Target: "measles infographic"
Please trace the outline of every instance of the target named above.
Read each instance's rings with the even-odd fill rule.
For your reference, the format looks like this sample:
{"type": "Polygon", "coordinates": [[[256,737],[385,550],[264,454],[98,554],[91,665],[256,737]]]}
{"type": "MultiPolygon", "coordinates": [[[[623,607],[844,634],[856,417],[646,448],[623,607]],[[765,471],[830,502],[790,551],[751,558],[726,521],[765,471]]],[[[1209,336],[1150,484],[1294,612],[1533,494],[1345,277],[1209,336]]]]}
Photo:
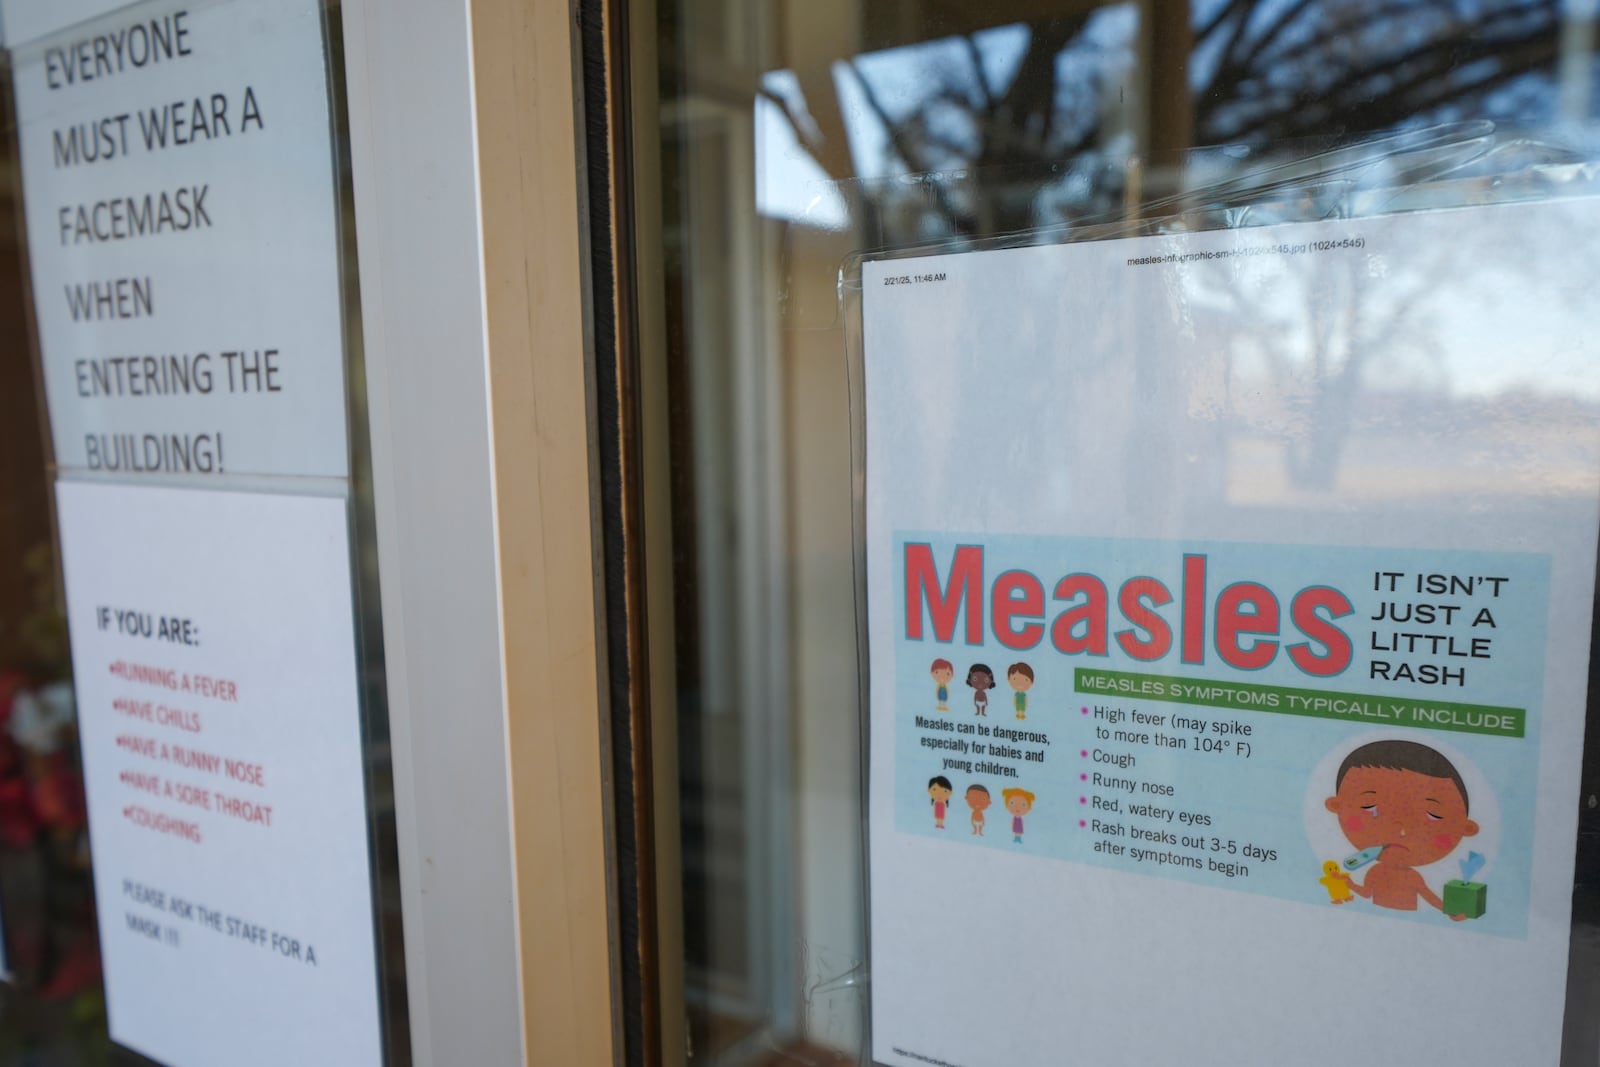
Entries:
{"type": "Polygon", "coordinates": [[[1600,494],[1600,366],[1578,280],[1595,275],[1600,212],[1594,200],[1572,200],[864,262],[862,268],[873,1058],[888,1065],[1057,1064],[1068,1047],[1089,1062],[1179,1062],[1198,1045],[1228,1064],[1296,1062],[1380,1027],[1394,1063],[1556,1063],[1560,1056],[1600,494]],[[1551,262],[1528,268],[1528,242],[1554,249],[1551,262]]]}

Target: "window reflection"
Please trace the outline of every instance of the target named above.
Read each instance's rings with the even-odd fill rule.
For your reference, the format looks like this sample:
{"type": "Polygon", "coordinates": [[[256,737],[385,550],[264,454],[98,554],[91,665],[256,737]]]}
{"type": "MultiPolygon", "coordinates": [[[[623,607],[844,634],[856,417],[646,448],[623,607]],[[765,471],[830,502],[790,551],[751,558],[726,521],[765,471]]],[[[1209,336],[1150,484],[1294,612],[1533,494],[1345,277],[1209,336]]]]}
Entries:
{"type": "MultiPolygon", "coordinates": [[[[60,597],[43,442],[46,438],[25,313],[20,234],[11,227],[0,240],[0,331],[6,355],[0,359],[0,672],[0,924],[8,982],[0,985],[0,1063],[104,1063],[110,1055],[106,1026],[65,616],[60,597]]],[[[0,183],[0,214],[21,215],[14,183],[0,183]]],[[[9,72],[0,72],[0,80],[9,85],[9,72]]]]}
{"type": "Polygon", "coordinates": [[[871,5],[863,12],[859,51],[826,58],[827,78],[792,70],[764,75],[761,98],[782,115],[809,161],[779,150],[761,157],[762,182],[774,183],[818,168],[834,182],[937,173],[941,180],[916,195],[882,184],[866,195],[878,209],[921,201],[910,219],[893,212],[883,228],[889,242],[945,234],[975,234],[1117,216],[1127,201],[1177,192],[1191,176],[1173,165],[1195,145],[1233,145],[1233,159],[1254,159],[1265,153],[1302,152],[1372,134],[1474,119],[1492,120],[1504,136],[1533,132],[1556,150],[1587,157],[1594,133],[1586,128],[1595,90],[1593,5],[1521,0],[1394,3],[1390,0],[1311,3],[1288,0],[1212,0],[1194,4],[1021,3],[982,5],[984,14],[932,3],[871,5]]]}
{"type": "MultiPolygon", "coordinates": [[[[841,267],[853,253],[948,241],[958,248],[1031,229],[1048,239],[1293,221],[1595,191],[1596,132],[1595,0],[1202,0],[1166,2],[883,0],[661,0],[660,95],[672,438],[679,734],[690,1029],[695,1062],[824,1062],[862,1049],[866,946],[851,497],[850,402],[838,288],[841,267]]],[[[1238,507],[1338,507],[1341,500],[1446,491],[1481,472],[1469,457],[1494,453],[1508,499],[1570,499],[1596,490],[1596,458],[1588,434],[1568,434],[1570,463],[1533,470],[1513,461],[1533,440],[1591,424],[1598,398],[1551,384],[1577,381],[1583,353],[1542,353],[1540,393],[1516,369],[1528,343],[1514,309],[1535,299],[1553,315],[1584,315],[1586,295],[1503,248],[1498,285],[1469,316],[1432,298],[1428,278],[1361,274],[1328,259],[1291,264],[1264,294],[1221,272],[1192,271],[1184,285],[1201,330],[1248,321],[1248,337],[1181,384],[1157,389],[1198,469],[1175,464],[1176,494],[1219,494],[1238,507]],[[1486,418],[1487,399],[1518,417],[1486,418]]],[[[1103,358],[1138,361],[1139,326],[1113,318],[1083,328],[1103,358]]],[[[1105,384],[1070,403],[1141,403],[1105,384]]]]}

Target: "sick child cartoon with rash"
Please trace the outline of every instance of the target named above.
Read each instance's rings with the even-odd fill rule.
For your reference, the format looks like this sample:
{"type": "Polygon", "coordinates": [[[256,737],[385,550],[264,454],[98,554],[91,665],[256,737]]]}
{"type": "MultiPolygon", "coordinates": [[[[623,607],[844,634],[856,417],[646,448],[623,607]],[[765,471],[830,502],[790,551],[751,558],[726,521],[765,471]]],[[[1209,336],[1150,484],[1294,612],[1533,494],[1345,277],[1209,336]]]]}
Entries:
{"type": "MultiPolygon", "coordinates": [[[[1432,748],[1411,741],[1387,740],[1358,747],[1342,762],[1335,780],[1335,794],[1325,800],[1326,809],[1335,814],[1347,839],[1359,850],[1380,849],[1377,859],[1360,884],[1347,873],[1339,873],[1355,894],[1387,909],[1416,911],[1419,898],[1443,912],[1442,898],[1430,889],[1417,869],[1445,858],[1466,838],[1478,834],[1479,825],[1468,817],[1469,799],[1461,776],[1450,761],[1432,748]]],[[[1464,920],[1466,915],[1450,915],[1452,920],[1464,920]]]]}

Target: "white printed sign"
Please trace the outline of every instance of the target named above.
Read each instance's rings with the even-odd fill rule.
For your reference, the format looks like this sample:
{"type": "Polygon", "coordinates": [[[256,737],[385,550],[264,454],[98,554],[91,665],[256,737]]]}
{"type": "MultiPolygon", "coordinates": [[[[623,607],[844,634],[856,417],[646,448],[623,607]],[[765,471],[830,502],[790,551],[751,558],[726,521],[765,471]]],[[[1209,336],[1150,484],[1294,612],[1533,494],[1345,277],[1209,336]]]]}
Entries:
{"type": "Polygon", "coordinates": [[[47,400],[58,467],[133,476],[302,475],[344,477],[347,469],[339,252],[321,5],[315,0],[149,3],[127,7],[16,49],[13,58],[28,242],[47,400]]]}
{"type": "Polygon", "coordinates": [[[1385,1063],[1556,1064],[1561,1044],[1600,491],[1600,365],[1589,280],[1600,266],[1600,200],[1572,201],[872,262],[863,270],[867,459],[867,573],[871,659],[870,790],[874,1058],[893,1067],[1203,1062],[1276,1065],[1380,1048],[1385,1063]]]}
{"type": "Polygon", "coordinates": [[[345,503],[341,500],[62,481],[56,487],[110,1031],[113,1040],[173,1067],[312,1065],[375,1067],[381,1053],[345,503]]]}
{"type": "Polygon", "coordinates": [[[129,6],[129,0],[0,0],[0,29],[3,29],[5,46],[14,48],[27,44],[39,38],[120,8],[129,6]]]}

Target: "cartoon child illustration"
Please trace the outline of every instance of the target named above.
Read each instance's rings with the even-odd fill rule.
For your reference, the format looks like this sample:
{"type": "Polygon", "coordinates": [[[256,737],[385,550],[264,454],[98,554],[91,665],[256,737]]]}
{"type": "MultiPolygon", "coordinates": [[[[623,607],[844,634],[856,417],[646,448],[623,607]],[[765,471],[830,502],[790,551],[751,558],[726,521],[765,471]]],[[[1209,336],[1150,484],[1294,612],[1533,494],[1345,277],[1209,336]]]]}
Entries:
{"type": "Polygon", "coordinates": [[[992,805],[992,798],[985,785],[974,783],[967,788],[965,799],[971,810],[971,834],[983,837],[986,819],[984,811],[992,805]]]}
{"type": "Polygon", "coordinates": [[[1016,662],[1007,669],[1007,682],[1014,691],[1015,712],[1018,720],[1025,720],[1028,700],[1027,694],[1034,684],[1034,671],[1026,662],[1016,662]]]}
{"type": "Polygon", "coordinates": [[[1024,828],[1024,816],[1030,812],[1035,800],[1035,794],[1020,788],[1008,788],[1001,791],[1005,807],[1012,815],[1012,830],[1014,837],[1014,843],[1022,844],[1024,828]]]}
{"type": "Polygon", "coordinates": [[[937,658],[932,663],[930,670],[931,675],[936,684],[936,710],[942,712],[948,712],[949,686],[954,674],[954,668],[951,662],[942,658],[937,658]]]}
{"type": "MultiPolygon", "coordinates": [[[[1398,910],[1416,911],[1419,897],[1443,912],[1443,900],[1429,888],[1416,869],[1447,857],[1465,838],[1478,834],[1478,824],[1468,817],[1469,799],[1462,778],[1450,761],[1432,748],[1409,741],[1391,740],[1371,743],[1356,749],[1343,761],[1336,776],[1335,795],[1327,798],[1324,806],[1337,816],[1346,838],[1359,850],[1377,850],[1377,859],[1361,884],[1354,881],[1347,872],[1339,873],[1355,894],[1378,906],[1398,910]]],[[[1468,916],[1456,913],[1449,917],[1460,922],[1468,916]]]]}
{"type": "Polygon", "coordinates": [[[941,775],[930,778],[928,785],[928,793],[933,807],[936,829],[945,829],[945,821],[948,803],[953,793],[953,787],[948,778],[941,775]]]}
{"type": "Polygon", "coordinates": [[[974,691],[974,707],[976,716],[985,717],[988,703],[987,691],[995,687],[996,683],[995,677],[990,667],[980,662],[970,666],[966,682],[974,691]]]}

